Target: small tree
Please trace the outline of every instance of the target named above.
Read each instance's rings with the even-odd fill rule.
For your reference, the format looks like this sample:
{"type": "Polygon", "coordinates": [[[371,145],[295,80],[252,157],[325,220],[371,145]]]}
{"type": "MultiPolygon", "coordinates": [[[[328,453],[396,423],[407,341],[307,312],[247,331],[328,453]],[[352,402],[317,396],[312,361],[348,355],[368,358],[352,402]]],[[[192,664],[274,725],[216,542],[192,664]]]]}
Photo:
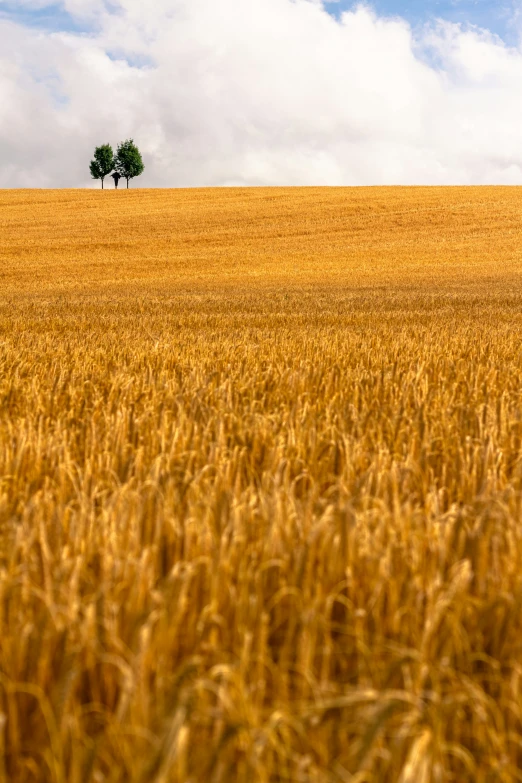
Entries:
{"type": "Polygon", "coordinates": [[[127,180],[127,188],[129,188],[129,180],[142,174],[145,168],[143,162],[141,154],[131,138],[119,145],[117,151],[114,167],[119,174],[127,180]]]}
{"type": "Polygon", "coordinates": [[[105,144],[95,149],[94,158],[90,164],[90,171],[93,179],[101,179],[102,189],[104,188],[104,178],[114,169],[114,154],[111,145],[105,144]]]}

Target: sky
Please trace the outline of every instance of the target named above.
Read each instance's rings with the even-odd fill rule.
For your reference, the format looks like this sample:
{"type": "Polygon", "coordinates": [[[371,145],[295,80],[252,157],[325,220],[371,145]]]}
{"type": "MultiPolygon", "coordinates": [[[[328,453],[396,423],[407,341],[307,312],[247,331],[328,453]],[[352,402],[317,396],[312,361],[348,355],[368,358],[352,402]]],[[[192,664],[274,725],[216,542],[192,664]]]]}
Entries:
{"type": "Polygon", "coordinates": [[[346,0],[102,0],[0,0],[0,187],[101,187],[88,173],[95,146],[133,138],[143,154],[146,170],[133,187],[259,186],[264,185],[519,184],[522,180],[522,0],[374,0],[365,3],[346,0]]]}
{"type": "MultiPolygon", "coordinates": [[[[382,16],[399,16],[415,26],[437,18],[441,18],[456,24],[474,25],[500,36],[511,44],[517,44],[517,37],[513,27],[514,13],[517,3],[486,0],[375,0],[372,4],[374,9],[382,16]]],[[[335,9],[342,9],[346,10],[353,6],[353,2],[330,2],[326,6],[330,13],[338,14],[335,9]]]]}

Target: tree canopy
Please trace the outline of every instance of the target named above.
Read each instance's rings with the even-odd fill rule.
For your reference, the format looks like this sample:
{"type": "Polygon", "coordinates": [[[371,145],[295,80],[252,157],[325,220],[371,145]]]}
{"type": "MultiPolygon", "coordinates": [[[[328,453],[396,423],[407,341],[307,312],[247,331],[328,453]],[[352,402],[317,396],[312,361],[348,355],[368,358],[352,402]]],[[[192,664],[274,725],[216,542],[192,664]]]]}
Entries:
{"type": "Polygon", "coordinates": [[[126,179],[128,189],[130,180],[142,174],[145,169],[140,151],[134,143],[133,139],[129,139],[119,144],[114,164],[114,168],[120,175],[126,179]]]}
{"type": "Polygon", "coordinates": [[[93,179],[100,179],[102,184],[102,190],[104,187],[104,178],[114,169],[114,155],[113,150],[110,144],[106,144],[95,148],[94,157],[90,164],[90,171],[93,179]]]}

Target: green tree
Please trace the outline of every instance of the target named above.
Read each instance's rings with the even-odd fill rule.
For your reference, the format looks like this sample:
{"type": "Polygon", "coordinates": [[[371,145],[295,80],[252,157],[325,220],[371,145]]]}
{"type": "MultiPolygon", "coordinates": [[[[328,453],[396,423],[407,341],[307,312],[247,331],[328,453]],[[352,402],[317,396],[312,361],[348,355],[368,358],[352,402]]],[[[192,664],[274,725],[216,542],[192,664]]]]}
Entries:
{"type": "Polygon", "coordinates": [[[142,174],[145,169],[140,151],[134,143],[132,138],[121,143],[118,147],[114,168],[120,175],[126,179],[127,183],[127,189],[129,186],[129,180],[142,174]]]}
{"type": "Polygon", "coordinates": [[[101,179],[102,189],[104,188],[104,178],[114,169],[114,154],[111,145],[105,144],[95,149],[94,158],[90,164],[90,171],[93,179],[101,179]]]}

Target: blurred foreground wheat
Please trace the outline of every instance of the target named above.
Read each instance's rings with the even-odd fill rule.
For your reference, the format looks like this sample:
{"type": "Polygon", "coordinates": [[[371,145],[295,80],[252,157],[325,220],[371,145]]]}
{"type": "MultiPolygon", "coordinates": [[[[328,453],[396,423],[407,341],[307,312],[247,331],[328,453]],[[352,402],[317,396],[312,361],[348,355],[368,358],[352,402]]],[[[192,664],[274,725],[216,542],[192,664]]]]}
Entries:
{"type": "Polygon", "coordinates": [[[385,783],[508,782],[522,780],[522,386],[521,197],[516,189],[293,190],[0,193],[0,782],[106,783],[274,783],[385,783]]]}

